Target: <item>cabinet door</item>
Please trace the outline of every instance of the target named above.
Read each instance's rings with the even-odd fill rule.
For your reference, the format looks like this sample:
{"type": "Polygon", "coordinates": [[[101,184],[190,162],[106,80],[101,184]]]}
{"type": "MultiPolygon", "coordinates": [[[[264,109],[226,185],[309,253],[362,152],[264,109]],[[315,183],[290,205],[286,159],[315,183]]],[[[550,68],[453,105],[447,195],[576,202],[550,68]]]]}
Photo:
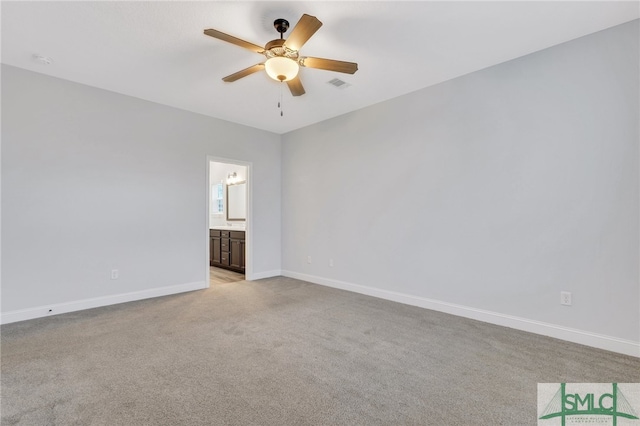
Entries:
{"type": "Polygon", "coordinates": [[[244,241],[240,241],[240,254],[241,258],[240,262],[240,266],[243,271],[245,270],[245,264],[246,266],[245,258],[246,260],[245,251],[245,241],[243,240],[244,241]]]}
{"type": "Polygon", "coordinates": [[[242,246],[244,245],[242,241],[233,239],[230,242],[230,266],[238,269],[242,268],[243,260],[242,246]]]}
{"type": "Polygon", "coordinates": [[[220,237],[210,237],[210,265],[219,265],[221,262],[221,241],[220,237]]]}

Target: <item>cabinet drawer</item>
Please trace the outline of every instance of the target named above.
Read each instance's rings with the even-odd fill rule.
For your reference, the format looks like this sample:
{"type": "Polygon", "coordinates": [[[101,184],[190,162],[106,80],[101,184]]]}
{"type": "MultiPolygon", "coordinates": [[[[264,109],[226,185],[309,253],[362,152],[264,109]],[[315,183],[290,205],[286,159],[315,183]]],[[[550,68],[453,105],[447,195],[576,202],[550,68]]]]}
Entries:
{"type": "Polygon", "coordinates": [[[230,265],[230,258],[229,253],[227,253],[223,252],[222,254],[221,252],[221,259],[220,263],[223,265],[228,266],[230,265]]]}
{"type": "Polygon", "coordinates": [[[230,231],[230,238],[235,239],[245,240],[245,232],[243,231],[230,231]]]}
{"type": "Polygon", "coordinates": [[[225,238],[229,238],[230,232],[231,231],[225,230],[221,230],[220,233],[221,237],[225,238]]]}
{"type": "Polygon", "coordinates": [[[220,230],[216,230],[210,229],[210,236],[212,237],[216,236],[214,237],[220,237],[220,232],[221,232],[220,230]]]}
{"type": "Polygon", "coordinates": [[[230,251],[229,246],[230,248],[230,240],[228,239],[223,238],[219,241],[221,241],[221,251],[224,252],[228,252],[230,251]]]}

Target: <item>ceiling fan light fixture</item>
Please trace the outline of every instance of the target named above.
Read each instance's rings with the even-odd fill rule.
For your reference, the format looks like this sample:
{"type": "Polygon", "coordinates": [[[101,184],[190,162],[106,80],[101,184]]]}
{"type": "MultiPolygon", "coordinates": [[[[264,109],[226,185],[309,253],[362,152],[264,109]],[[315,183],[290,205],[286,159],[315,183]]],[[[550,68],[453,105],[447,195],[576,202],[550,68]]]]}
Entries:
{"type": "Polygon", "coordinates": [[[292,59],[281,56],[269,58],[265,63],[265,69],[268,75],[274,80],[282,82],[292,80],[297,76],[299,69],[298,63],[292,59]]]}
{"type": "Polygon", "coordinates": [[[226,82],[232,82],[263,70],[275,81],[286,82],[292,96],[300,96],[306,93],[299,76],[299,69],[302,65],[307,68],[313,68],[342,73],[353,74],[358,70],[357,63],[314,57],[300,56],[300,50],[323,24],[315,17],[304,13],[293,28],[288,38],[284,39],[283,35],[289,27],[289,23],[284,19],[276,19],[273,26],[280,34],[280,38],[268,42],[264,47],[238,38],[214,29],[205,29],[204,34],[211,37],[230,43],[266,57],[266,61],[251,66],[222,78],[226,82]]]}

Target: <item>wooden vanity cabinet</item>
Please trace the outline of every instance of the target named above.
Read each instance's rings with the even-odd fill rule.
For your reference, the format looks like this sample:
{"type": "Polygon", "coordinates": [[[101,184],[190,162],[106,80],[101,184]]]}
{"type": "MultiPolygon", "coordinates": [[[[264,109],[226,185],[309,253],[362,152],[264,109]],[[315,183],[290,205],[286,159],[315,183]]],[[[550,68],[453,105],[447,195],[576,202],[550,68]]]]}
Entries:
{"type": "Polygon", "coordinates": [[[210,229],[210,265],[243,273],[245,272],[245,231],[235,231],[210,229]]]}

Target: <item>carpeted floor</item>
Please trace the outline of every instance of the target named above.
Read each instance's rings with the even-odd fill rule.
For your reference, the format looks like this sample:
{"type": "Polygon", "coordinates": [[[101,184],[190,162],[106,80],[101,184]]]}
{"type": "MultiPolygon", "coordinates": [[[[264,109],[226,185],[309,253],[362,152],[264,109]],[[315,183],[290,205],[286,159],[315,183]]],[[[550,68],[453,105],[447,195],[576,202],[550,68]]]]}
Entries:
{"type": "Polygon", "coordinates": [[[537,382],[640,382],[640,359],[630,357],[383,300],[280,277],[256,281],[218,285],[206,290],[26,321],[2,326],[2,425],[396,425],[537,425],[537,382]]]}

